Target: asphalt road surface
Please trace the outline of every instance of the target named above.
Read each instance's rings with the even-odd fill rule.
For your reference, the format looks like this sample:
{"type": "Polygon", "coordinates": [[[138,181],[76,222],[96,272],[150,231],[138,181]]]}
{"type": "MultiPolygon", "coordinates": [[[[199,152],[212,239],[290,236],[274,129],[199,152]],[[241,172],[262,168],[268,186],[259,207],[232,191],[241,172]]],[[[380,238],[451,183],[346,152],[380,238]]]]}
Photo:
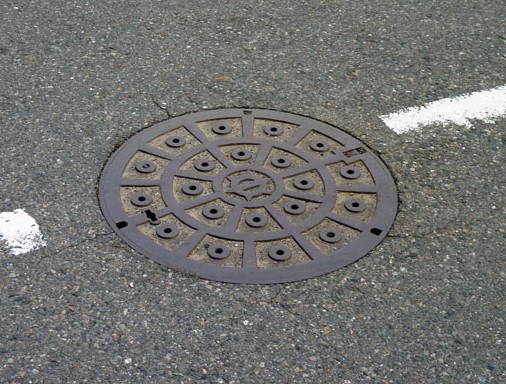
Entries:
{"type": "Polygon", "coordinates": [[[477,121],[471,126],[437,125],[399,135],[388,128],[379,117],[403,108],[506,84],[506,6],[500,0],[382,1],[118,1],[1,1],[0,9],[0,212],[26,211],[39,225],[47,246],[15,256],[4,241],[0,247],[0,383],[452,383],[504,383],[506,379],[504,288],[505,232],[505,118],[489,123],[477,121]],[[388,165],[397,182],[400,202],[397,219],[388,237],[366,257],[334,273],[301,282],[269,285],[237,285],[207,281],[159,266],[129,248],[110,229],[99,209],[96,187],[100,172],[112,151],[140,129],[173,115],[222,107],[270,108],[311,116],[343,128],[373,148],[388,165]]]}

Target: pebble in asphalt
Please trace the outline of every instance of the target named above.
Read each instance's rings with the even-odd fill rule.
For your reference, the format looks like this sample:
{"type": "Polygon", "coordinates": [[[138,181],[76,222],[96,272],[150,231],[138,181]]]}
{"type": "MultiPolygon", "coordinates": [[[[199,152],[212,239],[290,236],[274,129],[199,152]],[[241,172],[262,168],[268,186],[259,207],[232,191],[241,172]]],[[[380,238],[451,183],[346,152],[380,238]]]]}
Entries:
{"type": "Polygon", "coordinates": [[[6,247],[0,249],[0,381],[7,383],[138,383],[289,383],[367,382],[396,383],[498,383],[504,381],[504,207],[504,118],[493,124],[476,123],[470,129],[451,125],[396,136],[377,116],[426,102],[505,84],[504,5],[499,1],[404,2],[387,0],[366,2],[216,2],[108,1],[29,3],[3,2],[0,6],[0,149],[0,212],[23,209],[37,220],[48,246],[24,255],[12,255],[6,247]],[[396,177],[400,198],[398,218],[388,238],[365,258],[335,273],[302,282],[263,286],[244,286],[210,282],[159,267],[130,249],[112,233],[99,210],[95,187],[102,167],[113,150],[141,128],[172,115],[212,108],[242,106],[279,109],[311,116],[345,128],[379,153],[396,177]]]}

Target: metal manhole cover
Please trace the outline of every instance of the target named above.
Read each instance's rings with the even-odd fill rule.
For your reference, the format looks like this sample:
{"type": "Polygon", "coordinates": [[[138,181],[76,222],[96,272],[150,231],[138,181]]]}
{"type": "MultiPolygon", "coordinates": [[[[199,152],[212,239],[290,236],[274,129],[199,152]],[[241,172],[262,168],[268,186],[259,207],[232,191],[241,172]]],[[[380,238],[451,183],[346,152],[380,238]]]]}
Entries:
{"type": "Polygon", "coordinates": [[[189,114],[158,123],[134,136],[115,152],[105,167],[100,180],[99,194],[103,213],[119,236],[140,253],[166,266],[186,271],[206,279],[238,283],[273,283],[300,280],[331,272],[362,257],[381,241],[392,225],[397,209],[397,196],[394,181],[382,161],[360,141],[333,126],[302,116],[266,110],[225,109],[189,114]]]}

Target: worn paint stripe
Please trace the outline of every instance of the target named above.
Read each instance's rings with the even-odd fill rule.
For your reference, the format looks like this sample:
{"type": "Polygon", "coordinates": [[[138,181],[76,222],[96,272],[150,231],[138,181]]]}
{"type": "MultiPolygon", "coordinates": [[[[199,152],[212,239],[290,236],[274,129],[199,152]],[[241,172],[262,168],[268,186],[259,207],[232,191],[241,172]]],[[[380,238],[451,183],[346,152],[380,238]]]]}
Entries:
{"type": "Polygon", "coordinates": [[[436,101],[417,107],[406,108],[391,114],[379,116],[390,129],[399,134],[410,131],[417,130],[430,125],[439,124],[445,126],[451,123],[471,128],[473,120],[481,120],[488,123],[493,123],[498,118],[506,116],[506,84],[499,87],[483,91],[466,94],[452,98],[447,98],[436,101]]]}
{"type": "Polygon", "coordinates": [[[26,253],[44,246],[46,245],[37,223],[31,216],[21,209],[17,209],[12,212],[0,212],[0,242],[5,242],[6,246],[10,249],[10,253],[17,255],[26,253]]]}

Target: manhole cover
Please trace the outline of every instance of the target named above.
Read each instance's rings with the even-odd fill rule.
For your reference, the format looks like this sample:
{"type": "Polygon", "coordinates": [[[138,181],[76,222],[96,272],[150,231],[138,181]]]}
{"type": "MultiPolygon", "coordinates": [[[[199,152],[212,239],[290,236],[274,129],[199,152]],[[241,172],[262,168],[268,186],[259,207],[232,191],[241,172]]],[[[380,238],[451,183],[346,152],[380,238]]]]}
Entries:
{"type": "Polygon", "coordinates": [[[144,130],[127,141],[109,160],[100,179],[100,202],[105,216],[119,236],[135,249],[161,264],[188,272],[207,279],[238,283],[272,283],[299,280],[331,272],[362,257],[380,242],[392,225],[397,210],[397,196],[394,182],[383,162],[360,141],[332,126],[306,117],[267,110],[226,109],[189,114],[162,122],[144,130]]]}

